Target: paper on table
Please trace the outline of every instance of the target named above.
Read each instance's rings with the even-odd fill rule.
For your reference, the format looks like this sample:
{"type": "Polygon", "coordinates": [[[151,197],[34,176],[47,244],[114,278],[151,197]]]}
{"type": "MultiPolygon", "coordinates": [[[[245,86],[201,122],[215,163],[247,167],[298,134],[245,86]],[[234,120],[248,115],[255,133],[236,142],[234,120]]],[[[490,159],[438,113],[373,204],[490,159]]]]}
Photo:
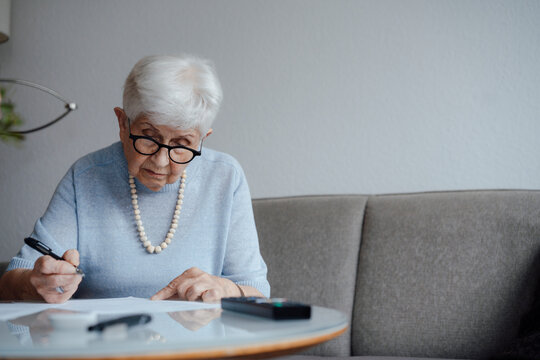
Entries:
{"type": "Polygon", "coordinates": [[[93,312],[99,314],[123,314],[144,312],[146,313],[183,311],[212,308],[219,308],[221,304],[210,304],[206,303],[172,300],[158,300],[154,301],[144,298],[127,297],[123,298],[89,299],[73,299],[61,304],[32,303],[26,302],[0,303],[0,321],[8,320],[19,317],[35,313],[50,308],[86,312],[93,312]]]}

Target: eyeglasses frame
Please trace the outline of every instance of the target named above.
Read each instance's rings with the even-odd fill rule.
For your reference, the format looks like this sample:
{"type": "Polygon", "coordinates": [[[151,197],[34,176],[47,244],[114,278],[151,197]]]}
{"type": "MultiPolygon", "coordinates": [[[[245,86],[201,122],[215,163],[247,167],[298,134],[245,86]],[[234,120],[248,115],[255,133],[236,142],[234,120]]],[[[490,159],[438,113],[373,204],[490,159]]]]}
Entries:
{"type": "Polygon", "coordinates": [[[182,145],[171,146],[157,142],[156,140],[149,136],[133,135],[131,132],[130,123],[130,119],[128,118],[128,122],[129,138],[133,140],[133,147],[140,155],[150,156],[154,155],[159,152],[163,148],[167,148],[168,152],[169,159],[175,163],[180,164],[186,164],[190,162],[198,156],[201,156],[202,152],[202,139],[201,142],[200,150],[196,150],[182,145]],[[157,145],[158,145],[158,149],[154,152],[150,154],[146,154],[141,152],[135,146],[135,142],[139,139],[145,139],[151,141],[157,145]],[[174,161],[170,154],[171,150],[178,149],[178,148],[187,150],[193,152],[193,156],[189,161],[183,162],[174,161]]]}

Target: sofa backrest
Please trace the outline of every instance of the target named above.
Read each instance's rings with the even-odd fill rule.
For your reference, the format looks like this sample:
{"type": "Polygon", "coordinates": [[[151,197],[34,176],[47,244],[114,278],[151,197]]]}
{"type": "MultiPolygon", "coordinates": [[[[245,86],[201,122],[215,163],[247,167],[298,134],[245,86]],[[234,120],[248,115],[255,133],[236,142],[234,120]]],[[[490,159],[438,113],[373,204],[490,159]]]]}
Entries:
{"type": "MultiPolygon", "coordinates": [[[[253,205],[262,254],[268,266],[268,277],[271,287],[271,297],[286,297],[293,300],[339,309],[352,319],[352,314],[357,264],[362,224],[367,196],[319,196],[254,200],[253,205]]],[[[344,335],[305,352],[311,354],[341,356],[350,356],[350,329],[344,335]]]]}
{"type": "Polygon", "coordinates": [[[521,315],[530,305],[532,295],[539,279],[538,256],[540,248],[540,191],[468,191],[370,197],[366,210],[359,264],[352,337],[353,354],[387,355],[453,358],[481,358],[499,350],[515,338],[521,315]]]}
{"type": "Polygon", "coordinates": [[[351,355],[368,355],[455,358],[480,358],[500,350],[516,337],[520,317],[531,305],[534,290],[539,281],[540,227],[540,191],[469,191],[372,196],[368,200],[363,196],[321,196],[254,200],[254,210],[263,255],[268,265],[272,296],[280,296],[339,309],[352,316],[350,339],[347,333],[311,352],[322,355],[345,355],[352,348],[351,355]]]}

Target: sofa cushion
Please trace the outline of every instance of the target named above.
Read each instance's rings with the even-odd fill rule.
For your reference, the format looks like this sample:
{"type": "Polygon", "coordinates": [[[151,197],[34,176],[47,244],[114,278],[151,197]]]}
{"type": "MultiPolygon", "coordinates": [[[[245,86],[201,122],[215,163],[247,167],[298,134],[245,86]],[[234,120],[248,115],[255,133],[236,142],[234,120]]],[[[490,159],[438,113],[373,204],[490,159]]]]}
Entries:
{"type": "MultiPolygon", "coordinates": [[[[268,265],[268,277],[271,287],[272,297],[285,297],[293,300],[342,310],[351,320],[359,248],[364,210],[367,197],[355,195],[353,196],[321,196],[266,199],[253,200],[254,211],[262,255],[268,265]]],[[[350,329],[337,338],[306,351],[310,354],[341,356],[350,355],[350,329]]]]}
{"type": "Polygon", "coordinates": [[[502,349],[516,337],[520,317],[530,306],[533,292],[539,278],[538,258],[540,247],[540,191],[471,191],[399,195],[375,196],[369,199],[366,211],[359,264],[352,334],[352,355],[382,355],[453,358],[482,358],[502,349]]]}

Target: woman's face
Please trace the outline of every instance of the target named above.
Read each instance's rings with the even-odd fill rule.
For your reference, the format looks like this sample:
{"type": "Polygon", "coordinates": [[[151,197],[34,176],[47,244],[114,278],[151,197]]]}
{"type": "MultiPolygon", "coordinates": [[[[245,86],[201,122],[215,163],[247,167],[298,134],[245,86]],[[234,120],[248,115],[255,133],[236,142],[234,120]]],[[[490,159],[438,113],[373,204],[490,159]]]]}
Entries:
{"type": "MultiPolygon", "coordinates": [[[[119,108],[114,108],[119,122],[120,132],[120,137],[128,166],[128,172],[148,188],[153,191],[159,191],[164,185],[176,182],[188,164],[179,164],[170,160],[167,148],[162,148],[153,155],[143,155],[137,152],[133,146],[133,140],[129,138],[129,130],[126,116],[123,110],[119,108]]],[[[201,139],[198,131],[194,129],[186,130],[180,130],[164,125],[157,125],[152,123],[151,119],[145,116],[139,116],[136,120],[131,119],[130,127],[132,135],[148,136],[160,143],[172,146],[181,145],[197,150],[199,149],[201,139]]]]}

